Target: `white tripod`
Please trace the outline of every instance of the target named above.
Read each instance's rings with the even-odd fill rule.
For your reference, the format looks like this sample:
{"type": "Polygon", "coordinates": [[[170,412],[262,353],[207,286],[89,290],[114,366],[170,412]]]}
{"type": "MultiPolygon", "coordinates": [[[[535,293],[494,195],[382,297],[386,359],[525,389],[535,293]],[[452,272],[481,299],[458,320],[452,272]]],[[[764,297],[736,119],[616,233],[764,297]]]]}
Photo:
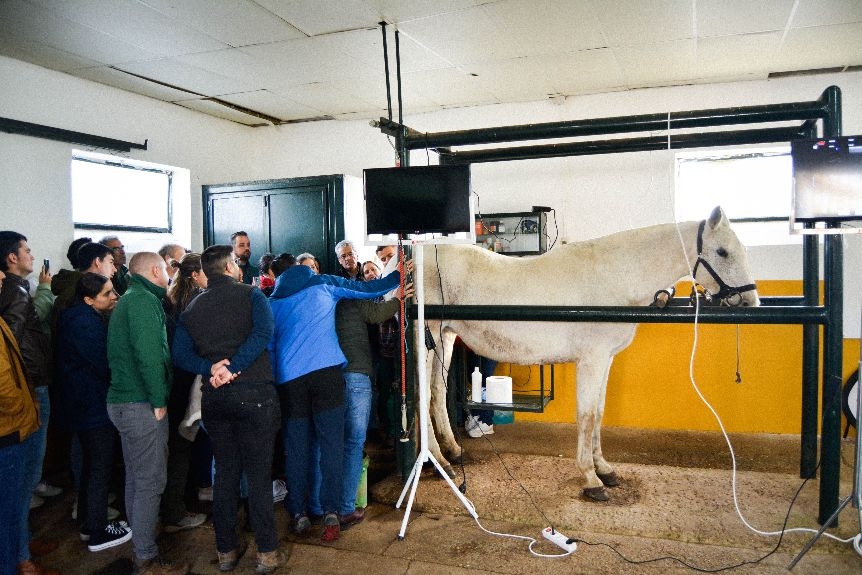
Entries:
{"type": "MultiPolygon", "coordinates": [[[[428,449],[428,440],[430,401],[426,367],[427,359],[427,349],[423,343],[419,343],[416,347],[419,395],[419,401],[417,406],[419,414],[419,431],[420,447],[417,458],[396,505],[399,509],[409,489],[408,500],[398,537],[399,540],[403,540],[424,463],[430,460],[473,518],[478,520],[478,516],[471,502],[459,491],[457,487],[428,449]]],[[[421,242],[413,241],[414,248],[413,253],[415,268],[415,277],[414,281],[418,310],[418,315],[414,333],[419,334],[423,333],[424,327],[424,295],[423,246],[421,242]]],[[[415,341],[419,342],[422,338],[416,336],[415,341]]]]}

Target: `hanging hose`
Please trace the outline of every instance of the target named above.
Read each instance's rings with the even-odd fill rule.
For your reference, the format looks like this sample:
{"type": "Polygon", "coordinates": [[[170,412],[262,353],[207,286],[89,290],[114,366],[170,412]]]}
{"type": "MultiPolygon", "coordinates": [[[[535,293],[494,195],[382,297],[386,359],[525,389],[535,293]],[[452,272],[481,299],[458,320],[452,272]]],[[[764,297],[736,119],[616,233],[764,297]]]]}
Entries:
{"type": "Polygon", "coordinates": [[[398,249],[398,269],[400,276],[400,291],[401,293],[399,311],[400,347],[401,371],[400,375],[401,399],[401,433],[399,439],[400,443],[409,441],[409,435],[407,417],[406,376],[406,344],[404,336],[405,332],[405,300],[406,284],[404,268],[404,255],[403,246],[399,238],[398,249]]]}

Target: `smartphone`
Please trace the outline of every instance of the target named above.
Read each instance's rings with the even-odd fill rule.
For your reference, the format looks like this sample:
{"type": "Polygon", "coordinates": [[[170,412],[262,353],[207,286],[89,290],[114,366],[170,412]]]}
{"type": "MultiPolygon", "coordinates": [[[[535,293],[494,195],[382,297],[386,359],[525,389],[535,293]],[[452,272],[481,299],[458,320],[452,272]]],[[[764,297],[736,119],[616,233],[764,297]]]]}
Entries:
{"type": "Polygon", "coordinates": [[[44,259],[43,262],[43,271],[47,273],[48,272],[49,272],[50,267],[50,263],[49,259],[44,259]]]}

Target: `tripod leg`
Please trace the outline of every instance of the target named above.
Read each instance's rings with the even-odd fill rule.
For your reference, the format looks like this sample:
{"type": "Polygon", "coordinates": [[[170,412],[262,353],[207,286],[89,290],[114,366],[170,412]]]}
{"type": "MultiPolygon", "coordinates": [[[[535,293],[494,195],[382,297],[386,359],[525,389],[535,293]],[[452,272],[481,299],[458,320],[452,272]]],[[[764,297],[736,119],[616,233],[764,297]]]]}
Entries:
{"type": "Polygon", "coordinates": [[[806,554],[833,522],[844,508],[851,500],[853,496],[852,495],[844,499],[838,507],[821,527],[813,537],[803,548],[795,558],[791,562],[788,566],[788,570],[792,570],[798,561],[806,554]]]}
{"type": "MultiPolygon", "coordinates": [[[[421,470],[423,463],[421,456],[417,460],[411,473],[412,481],[410,484],[410,492],[398,536],[398,540],[403,540],[406,532],[407,525],[421,474],[421,470]]],[[[400,507],[402,501],[404,496],[404,491],[403,491],[396,507],[400,507]]],[[[405,485],[405,492],[408,486],[405,485]]]]}

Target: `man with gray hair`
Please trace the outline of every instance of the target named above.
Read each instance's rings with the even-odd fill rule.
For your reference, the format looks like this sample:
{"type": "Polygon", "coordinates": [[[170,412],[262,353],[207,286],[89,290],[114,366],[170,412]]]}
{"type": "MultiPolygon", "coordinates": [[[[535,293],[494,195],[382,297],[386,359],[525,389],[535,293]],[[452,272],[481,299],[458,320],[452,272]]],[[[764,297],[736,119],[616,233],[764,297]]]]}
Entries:
{"type": "Polygon", "coordinates": [[[111,278],[114,289],[118,295],[123,295],[128,287],[129,277],[129,269],[126,265],[126,256],[125,247],[120,239],[114,235],[109,235],[101,238],[100,243],[111,249],[113,255],[116,272],[111,278]]]}
{"type": "Polygon", "coordinates": [[[359,281],[363,281],[363,277],[361,271],[361,267],[359,263],[359,257],[352,242],[348,240],[342,240],[335,245],[335,253],[341,266],[338,272],[340,276],[353,280],[359,281]]]}
{"type": "Polygon", "coordinates": [[[119,432],[126,466],[125,502],[127,514],[133,534],[132,539],[135,555],[135,573],[139,575],[184,575],[188,570],[188,565],[173,565],[160,558],[156,537],[161,495],[166,483],[168,429],[167,404],[171,383],[172,365],[168,346],[162,300],[165,296],[168,280],[163,257],[154,252],[137,252],[129,262],[131,278],[129,287],[112,314],[108,330],[108,358],[112,376],[107,398],[108,416],[119,432]]]}
{"type": "Polygon", "coordinates": [[[186,253],[186,251],[184,247],[177,244],[165,244],[159,249],[158,254],[162,258],[166,265],[166,269],[168,277],[168,284],[172,283],[172,281],[179,268],[174,266],[174,263],[178,263],[186,253]]]}

